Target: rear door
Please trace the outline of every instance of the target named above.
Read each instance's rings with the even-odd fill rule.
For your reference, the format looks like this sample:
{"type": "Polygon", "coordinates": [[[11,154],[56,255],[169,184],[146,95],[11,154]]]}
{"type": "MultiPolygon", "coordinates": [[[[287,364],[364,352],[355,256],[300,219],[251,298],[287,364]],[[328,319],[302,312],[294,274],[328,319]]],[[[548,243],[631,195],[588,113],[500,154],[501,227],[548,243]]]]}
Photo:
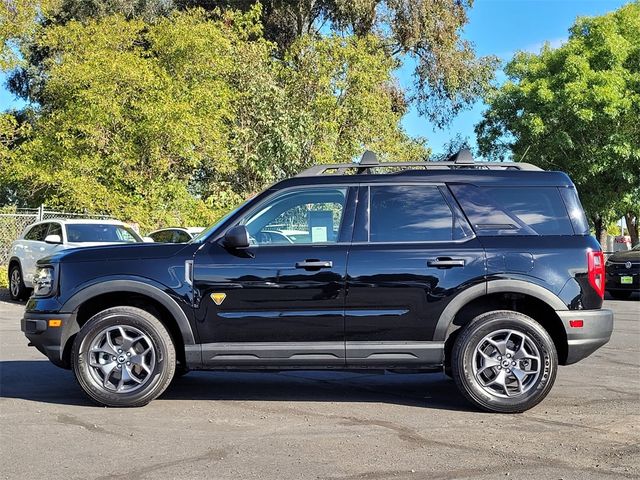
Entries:
{"type": "Polygon", "coordinates": [[[467,286],[484,282],[485,264],[484,252],[450,193],[444,185],[416,183],[382,185],[378,184],[360,186],[353,243],[349,255],[345,320],[347,365],[353,367],[408,365],[434,365],[442,363],[443,343],[436,335],[436,326],[441,313],[455,295],[467,286]]]}

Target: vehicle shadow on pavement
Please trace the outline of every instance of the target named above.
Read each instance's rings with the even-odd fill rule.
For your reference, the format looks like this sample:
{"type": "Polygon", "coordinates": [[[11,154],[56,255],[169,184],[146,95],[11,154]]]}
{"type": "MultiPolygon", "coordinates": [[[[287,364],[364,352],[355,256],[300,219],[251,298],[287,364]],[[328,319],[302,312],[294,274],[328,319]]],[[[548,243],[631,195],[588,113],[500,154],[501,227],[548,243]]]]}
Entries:
{"type": "MultiPolygon", "coordinates": [[[[385,403],[426,408],[469,411],[476,410],[461,397],[452,381],[441,374],[383,374],[339,372],[289,371],[277,373],[243,372],[190,372],[187,376],[176,379],[168,389],[156,402],[177,400],[188,401],[217,400],[234,401],[289,401],[385,403]]],[[[74,378],[72,372],[61,369],[44,360],[18,361],[0,361],[0,398],[12,398],[45,403],[82,406],[94,405],[83,393],[74,378]]]]}
{"type": "Polygon", "coordinates": [[[289,371],[280,373],[244,372],[191,372],[186,376],[175,380],[169,388],[160,398],[166,400],[196,400],[281,401],[377,403],[385,403],[434,409],[476,411],[473,407],[465,401],[457,390],[453,381],[442,374],[385,374],[307,371],[289,371]]]}
{"type": "Polygon", "coordinates": [[[72,405],[92,405],[89,399],[85,396],[76,382],[71,372],[57,367],[45,360],[17,360],[15,361],[0,361],[0,398],[13,398],[39,402],[72,405]]]}

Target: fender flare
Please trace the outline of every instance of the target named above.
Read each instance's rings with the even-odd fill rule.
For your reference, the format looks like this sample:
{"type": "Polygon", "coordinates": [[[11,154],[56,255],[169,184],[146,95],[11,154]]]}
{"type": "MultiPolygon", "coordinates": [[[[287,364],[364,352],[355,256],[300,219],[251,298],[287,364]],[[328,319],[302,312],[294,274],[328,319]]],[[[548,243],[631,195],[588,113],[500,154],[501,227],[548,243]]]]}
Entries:
{"type": "Polygon", "coordinates": [[[556,311],[568,310],[567,305],[555,294],[549,290],[539,285],[521,280],[513,279],[496,279],[481,284],[477,284],[462,291],[449,303],[440,316],[434,332],[434,341],[445,341],[451,324],[459,311],[466,305],[477,298],[494,293],[519,293],[528,295],[536,298],[544,302],[556,311]]]}
{"type": "Polygon", "coordinates": [[[166,308],[176,321],[180,331],[185,345],[195,345],[195,339],[191,325],[185,313],[175,300],[157,285],[148,284],[149,280],[113,279],[94,283],[82,289],[76,293],[65,302],[60,311],[65,312],[74,312],[73,321],[68,323],[62,336],[62,345],[66,345],[69,338],[80,330],[75,315],[79,307],[85,302],[99,295],[111,292],[122,291],[141,294],[156,301],[166,308]]]}

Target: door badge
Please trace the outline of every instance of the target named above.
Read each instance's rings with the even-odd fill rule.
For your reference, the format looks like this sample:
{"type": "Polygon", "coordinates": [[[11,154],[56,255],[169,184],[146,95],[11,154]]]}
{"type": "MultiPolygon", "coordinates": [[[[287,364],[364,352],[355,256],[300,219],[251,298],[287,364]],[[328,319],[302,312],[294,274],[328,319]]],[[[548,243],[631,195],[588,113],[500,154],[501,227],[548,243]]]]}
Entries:
{"type": "Polygon", "coordinates": [[[210,294],[211,298],[217,306],[220,306],[226,298],[226,294],[224,293],[214,293],[210,294]]]}

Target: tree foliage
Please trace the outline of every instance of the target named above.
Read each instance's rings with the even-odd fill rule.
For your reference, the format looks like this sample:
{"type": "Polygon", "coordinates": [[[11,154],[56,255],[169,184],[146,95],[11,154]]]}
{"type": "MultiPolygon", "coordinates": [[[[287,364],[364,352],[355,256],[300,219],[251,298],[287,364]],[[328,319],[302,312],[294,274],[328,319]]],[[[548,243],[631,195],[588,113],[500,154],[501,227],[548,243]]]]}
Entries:
{"type": "MultiPolygon", "coordinates": [[[[579,18],[571,29],[568,41],[556,50],[545,45],[539,54],[518,53],[505,68],[509,80],[486,100],[489,107],[476,129],[480,151],[487,156],[529,161],[548,169],[567,171],[576,184],[591,221],[596,225],[599,234],[610,220],[626,214],[631,219],[640,217],[640,84],[640,2],[635,1],[610,14],[592,18],[579,18]]],[[[637,229],[633,235],[637,243],[637,229]]]]}
{"type": "Polygon", "coordinates": [[[47,80],[41,89],[39,109],[33,112],[31,129],[0,168],[0,173],[23,202],[77,210],[87,209],[114,214],[148,228],[169,224],[201,224],[210,222],[239,201],[276,180],[317,162],[349,161],[366,146],[397,158],[427,156],[424,145],[405,136],[399,125],[402,113],[393,110],[392,71],[396,63],[386,55],[374,36],[341,38],[298,38],[284,59],[273,54],[277,47],[262,36],[259,6],[243,14],[228,11],[212,14],[199,10],[176,12],[151,22],[115,14],[86,22],[71,21],[42,29],[33,42],[37,48],[49,52],[42,64],[47,80]]]}
{"type": "MultiPolygon", "coordinates": [[[[489,86],[496,63],[495,57],[476,58],[471,44],[461,38],[460,31],[468,21],[467,12],[472,5],[472,0],[322,0],[173,0],[60,0],[62,6],[46,19],[49,24],[62,25],[69,21],[86,22],[114,14],[123,15],[126,19],[139,18],[152,23],[178,9],[183,10],[196,7],[215,12],[236,10],[248,12],[260,5],[260,20],[265,38],[276,43],[279,56],[284,57],[299,39],[306,36],[316,38],[333,35],[365,38],[373,34],[380,39],[377,47],[393,58],[411,59],[415,63],[414,86],[408,93],[396,88],[395,98],[406,97],[418,107],[419,112],[430,117],[433,121],[443,126],[456,114],[477,99],[489,86]]],[[[47,76],[42,67],[48,51],[31,44],[24,52],[28,60],[27,65],[13,74],[10,86],[15,93],[37,102],[41,101],[40,93],[47,76]]]]}

